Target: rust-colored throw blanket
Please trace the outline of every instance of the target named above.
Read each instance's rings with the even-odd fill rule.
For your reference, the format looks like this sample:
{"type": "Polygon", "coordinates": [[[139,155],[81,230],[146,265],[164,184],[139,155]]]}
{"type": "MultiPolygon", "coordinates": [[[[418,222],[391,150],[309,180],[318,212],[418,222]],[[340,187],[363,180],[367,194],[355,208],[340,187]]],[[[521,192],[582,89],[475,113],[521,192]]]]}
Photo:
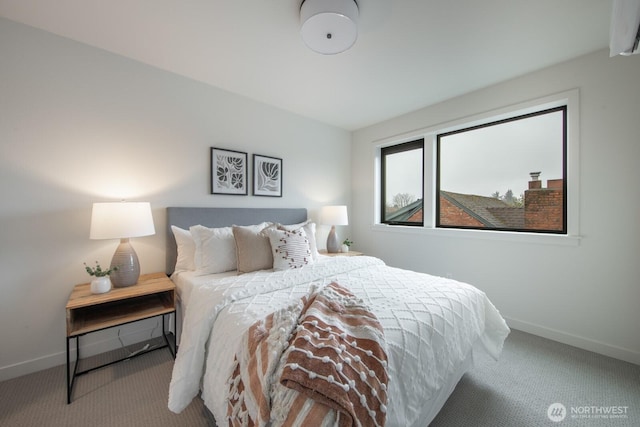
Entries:
{"type": "Polygon", "coordinates": [[[382,328],[377,319],[361,302],[345,288],[335,282],[302,300],[298,306],[276,312],[252,326],[243,338],[242,347],[237,354],[233,373],[229,381],[228,418],[230,426],[333,426],[384,426],[386,418],[387,390],[388,379],[386,345],[382,328]]]}

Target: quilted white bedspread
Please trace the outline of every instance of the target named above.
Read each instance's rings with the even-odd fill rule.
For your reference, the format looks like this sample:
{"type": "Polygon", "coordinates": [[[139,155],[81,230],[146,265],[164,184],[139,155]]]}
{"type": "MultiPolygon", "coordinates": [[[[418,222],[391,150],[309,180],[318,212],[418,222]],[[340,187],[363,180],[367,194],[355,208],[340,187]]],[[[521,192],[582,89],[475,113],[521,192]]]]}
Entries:
{"type": "Polygon", "coordinates": [[[289,306],[308,294],[311,286],[325,286],[334,281],[350,289],[352,293],[363,300],[377,316],[384,329],[388,346],[389,378],[388,426],[424,425],[425,404],[443,385],[445,380],[467,357],[476,341],[481,341],[489,354],[497,359],[509,330],[504,320],[483,292],[470,285],[452,280],[387,266],[376,257],[325,257],[319,262],[295,270],[275,271],[260,271],[211,281],[193,290],[184,321],[182,334],[169,392],[169,409],[180,413],[202,389],[203,400],[221,426],[226,424],[227,381],[232,372],[234,354],[238,347],[243,333],[257,320],[276,310],[289,306]]]}

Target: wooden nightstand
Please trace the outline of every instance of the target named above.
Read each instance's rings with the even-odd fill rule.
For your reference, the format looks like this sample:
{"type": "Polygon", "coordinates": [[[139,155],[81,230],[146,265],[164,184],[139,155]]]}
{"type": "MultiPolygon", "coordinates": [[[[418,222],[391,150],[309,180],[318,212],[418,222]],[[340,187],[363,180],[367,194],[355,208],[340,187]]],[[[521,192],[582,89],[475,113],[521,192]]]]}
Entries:
{"type": "Polygon", "coordinates": [[[67,336],[66,340],[67,364],[67,403],[71,402],[72,390],[76,376],[152,351],[167,347],[175,359],[176,349],[169,344],[165,323],[167,317],[173,313],[173,330],[176,330],[175,284],[163,273],[154,273],[140,276],[137,284],[129,287],[115,288],[105,294],[92,294],[88,283],[75,286],[69,298],[66,309],[67,336]],[[105,364],[81,371],[77,371],[80,360],[79,340],[81,336],[101,330],[158,316],[162,316],[162,334],[165,344],[159,347],[155,347],[105,364]],[[71,372],[70,349],[70,341],[75,338],[76,342],[76,358],[73,372],[71,372]]]}
{"type": "Polygon", "coordinates": [[[345,252],[329,253],[325,250],[319,250],[319,253],[323,255],[330,256],[361,256],[364,254],[361,252],[353,251],[345,252]]]}

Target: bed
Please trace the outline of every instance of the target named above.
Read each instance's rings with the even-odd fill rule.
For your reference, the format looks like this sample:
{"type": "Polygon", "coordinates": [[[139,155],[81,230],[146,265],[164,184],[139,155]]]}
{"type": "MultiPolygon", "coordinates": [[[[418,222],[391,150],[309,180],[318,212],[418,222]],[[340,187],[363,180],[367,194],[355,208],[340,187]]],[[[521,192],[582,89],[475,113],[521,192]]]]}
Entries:
{"type": "MultiPolygon", "coordinates": [[[[497,360],[509,330],[504,320],[483,292],[470,285],[448,279],[391,267],[375,257],[330,257],[319,255],[315,241],[315,224],[307,220],[307,209],[167,208],[167,273],[177,285],[181,317],[180,343],[171,381],[168,406],[174,412],[181,412],[199,393],[219,426],[246,424],[247,417],[265,409],[256,406],[254,397],[246,388],[242,410],[234,409],[234,399],[239,396],[237,383],[249,364],[246,357],[255,357],[256,348],[268,349],[261,369],[268,372],[258,388],[267,395],[267,416],[277,417],[282,379],[279,375],[297,369],[298,374],[304,369],[284,360],[300,350],[296,336],[309,332],[300,325],[311,304],[340,292],[348,294],[330,315],[343,316],[335,323],[350,333],[341,332],[347,346],[333,346],[345,361],[345,355],[370,338],[378,337],[378,330],[340,322],[353,307],[371,314],[383,333],[378,344],[382,356],[369,358],[384,368],[384,384],[372,392],[378,406],[370,405],[372,396],[359,397],[373,418],[369,421],[357,420],[365,425],[426,426],[433,420],[462,376],[472,365],[474,352],[484,351],[497,360]],[[265,319],[277,318],[291,329],[274,326],[272,330],[286,337],[272,340],[269,332],[264,332],[265,319]],[[275,244],[284,240],[294,255],[282,262],[275,244]],[[266,250],[270,250],[271,262],[260,260],[266,250]],[[307,256],[299,255],[300,246],[309,251],[307,256]],[[253,345],[254,335],[264,341],[253,345]],[[384,412],[382,423],[374,418],[384,412]],[[238,411],[244,416],[244,422],[237,419],[238,411]],[[272,352],[276,345],[283,353],[272,352]]],[[[329,374],[331,384],[342,386],[351,394],[358,390],[351,380],[342,384],[329,374]]],[[[324,357],[313,357],[309,351],[308,358],[322,360],[335,371],[337,365],[342,376],[342,364],[324,357]]],[[[363,369],[362,381],[372,381],[363,369]]],[[[316,380],[316,373],[307,370],[309,378],[316,380]]],[[[353,364],[353,357],[346,357],[347,362],[353,364]]],[[[364,316],[353,316],[349,319],[360,319],[364,316]]],[[[375,375],[378,387],[382,381],[375,375]]],[[[367,363],[356,356],[359,363],[367,363]]]]}

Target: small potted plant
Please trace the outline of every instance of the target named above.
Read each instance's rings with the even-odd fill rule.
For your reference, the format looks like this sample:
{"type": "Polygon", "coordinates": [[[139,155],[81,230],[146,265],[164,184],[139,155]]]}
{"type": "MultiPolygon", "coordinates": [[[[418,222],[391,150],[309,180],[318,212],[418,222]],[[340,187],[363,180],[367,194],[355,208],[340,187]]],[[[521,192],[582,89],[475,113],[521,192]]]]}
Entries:
{"type": "Polygon", "coordinates": [[[341,251],[344,253],[346,253],[350,251],[350,247],[353,243],[354,242],[347,238],[342,242],[342,246],[341,251]]]}
{"type": "Polygon", "coordinates": [[[105,293],[111,290],[111,282],[109,276],[112,272],[119,270],[117,266],[104,270],[101,267],[97,260],[94,268],[91,267],[84,263],[85,269],[90,276],[95,277],[91,282],[91,292],[94,294],[98,294],[105,293]]]}

